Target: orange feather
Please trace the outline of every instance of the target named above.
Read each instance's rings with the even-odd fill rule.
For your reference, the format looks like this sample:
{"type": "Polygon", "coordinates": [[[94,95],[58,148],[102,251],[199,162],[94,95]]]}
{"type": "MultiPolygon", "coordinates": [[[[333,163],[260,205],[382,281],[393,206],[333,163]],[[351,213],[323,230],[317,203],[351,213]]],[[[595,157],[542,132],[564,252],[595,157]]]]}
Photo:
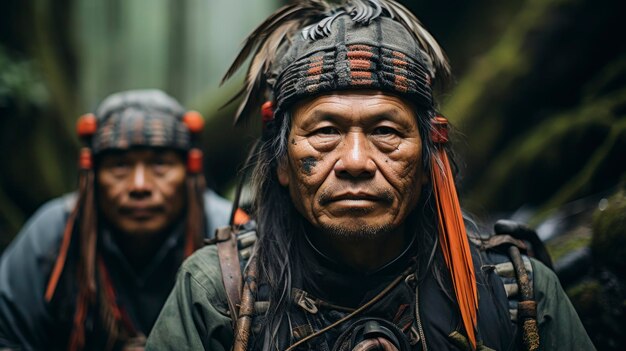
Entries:
{"type": "Polygon", "coordinates": [[[431,137],[436,143],[436,157],[431,158],[431,173],[437,209],[440,244],[446,264],[450,272],[456,297],[467,336],[474,349],[476,348],[476,341],[475,330],[477,323],[477,314],[478,302],[475,273],[468,240],[454,181],[447,154],[443,146],[447,139],[447,119],[437,116],[434,121],[435,131],[431,137]]]}

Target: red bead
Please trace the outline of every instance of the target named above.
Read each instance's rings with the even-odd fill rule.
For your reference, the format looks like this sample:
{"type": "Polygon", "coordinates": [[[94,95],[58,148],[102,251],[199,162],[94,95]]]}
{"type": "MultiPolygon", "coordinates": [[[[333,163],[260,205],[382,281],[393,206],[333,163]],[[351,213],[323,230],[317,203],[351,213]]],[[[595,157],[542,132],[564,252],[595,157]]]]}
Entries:
{"type": "Polygon", "coordinates": [[[78,119],[77,124],[77,134],[82,138],[90,137],[94,135],[97,129],[97,120],[94,114],[88,113],[83,115],[78,119]]]}
{"type": "Polygon", "coordinates": [[[202,163],[203,159],[203,155],[202,151],[196,148],[192,148],[194,149],[189,150],[187,160],[187,172],[194,174],[200,173],[203,171],[203,167],[202,163]]]}
{"type": "Polygon", "coordinates": [[[89,148],[83,147],[85,148],[81,148],[79,156],[79,168],[82,170],[88,170],[93,168],[93,159],[91,151],[89,148]]]}
{"type": "Polygon", "coordinates": [[[204,127],[204,120],[202,116],[199,112],[195,111],[187,111],[183,117],[183,121],[191,133],[196,134],[201,133],[204,127]]]}
{"type": "Polygon", "coordinates": [[[434,143],[444,143],[448,142],[448,120],[444,117],[438,116],[433,119],[432,124],[433,128],[430,135],[431,139],[434,143]]]}
{"type": "Polygon", "coordinates": [[[273,104],[271,101],[267,101],[262,105],[261,110],[262,122],[266,122],[270,121],[274,119],[274,115],[273,104]]]}

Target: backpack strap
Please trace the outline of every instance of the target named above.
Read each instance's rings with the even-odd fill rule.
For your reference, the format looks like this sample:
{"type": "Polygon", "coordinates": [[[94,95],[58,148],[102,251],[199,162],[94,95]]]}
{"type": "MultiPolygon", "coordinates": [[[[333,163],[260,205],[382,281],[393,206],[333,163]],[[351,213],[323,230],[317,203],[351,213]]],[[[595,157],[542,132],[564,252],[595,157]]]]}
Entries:
{"type": "Polygon", "coordinates": [[[238,318],[238,307],[241,301],[242,281],[242,276],[236,237],[234,230],[230,225],[216,229],[216,244],[223,282],[227,297],[229,309],[233,326],[238,318]]]}
{"type": "Polygon", "coordinates": [[[537,304],[534,298],[533,286],[532,281],[525,267],[525,265],[518,247],[512,244],[508,250],[515,272],[517,279],[520,295],[518,306],[518,322],[522,328],[522,336],[523,342],[527,350],[534,351],[538,349],[540,344],[539,339],[537,317],[537,304]]]}
{"type": "Polygon", "coordinates": [[[507,255],[499,255],[498,263],[494,266],[496,273],[502,281],[509,303],[509,309],[511,320],[519,325],[522,333],[522,341],[524,345],[524,349],[533,351],[538,349],[539,345],[539,339],[537,323],[537,304],[534,298],[533,286],[532,267],[530,260],[521,254],[520,249],[526,249],[525,243],[508,235],[500,234],[491,237],[483,246],[483,250],[491,250],[504,251],[507,255]]]}
{"type": "Polygon", "coordinates": [[[528,255],[538,260],[552,270],[554,270],[552,260],[543,241],[540,238],[535,230],[521,223],[514,221],[500,219],[494,225],[494,229],[497,234],[506,234],[510,235],[516,239],[525,242],[524,247],[517,246],[528,255]]]}

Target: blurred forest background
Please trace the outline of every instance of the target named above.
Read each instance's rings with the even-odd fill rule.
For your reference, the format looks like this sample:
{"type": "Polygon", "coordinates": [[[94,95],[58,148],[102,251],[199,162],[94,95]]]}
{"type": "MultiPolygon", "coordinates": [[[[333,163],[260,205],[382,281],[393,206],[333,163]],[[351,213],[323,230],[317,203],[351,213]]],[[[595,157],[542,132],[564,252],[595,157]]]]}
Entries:
{"type": "MultiPolygon", "coordinates": [[[[458,145],[463,205],[488,223],[495,218],[510,217],[535,225],[557,263],[555,268],[599,349],[625,349],[626,305],[626,195],[626,44],[623,26],[626,2],[619,0],[520,0],[430,1],[401,1],[413,10],[445,48],[452,63],[455,79],[441,95],[441,109],[460,131],[458,145]]],[[[232,192],[235,175],[259,125],[233,129],[231,119],[235,105],[218,109],[239,87],[234,81],[219,89],[218,82],[247,34],[284,0],[6,0],[0,4],[0,251],[7,246],[27,218],[45,201],[74,189],[76,181],[76,156],[79,145],[74,126],[78,115],[93,110],[98,102],[114,91],[136,88],[161,88],[180,100],[187,108],[199,110],[208,121],[204,139],[208,183],[226,196],[232,192]]]]}

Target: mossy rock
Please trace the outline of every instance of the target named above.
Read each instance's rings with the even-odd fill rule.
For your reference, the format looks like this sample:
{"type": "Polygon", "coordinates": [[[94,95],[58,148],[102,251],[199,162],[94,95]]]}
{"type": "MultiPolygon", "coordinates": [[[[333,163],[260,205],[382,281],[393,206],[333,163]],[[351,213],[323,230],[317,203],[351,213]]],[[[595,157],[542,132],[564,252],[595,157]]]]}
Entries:
{"type": "Polygon", "coordinates": [[[586,280],[567,290],[567,294],[570,298],[578,313],[583,321],[589,320],[591,316],[596,316],[601,309],[602,302],[598,298],[603,292],[602,284],[596,280],[586,280]]]}
{"type": "Polygon", "coordinates": [[[556,262],[568,254],[575,251],[589,246],[592,238],[592,233],[588,225],[582,225],[568,232],[554,238],[545,243],[547,248],[553,261],[556,262]]]}
{"type": "Polygon", "coordinates": [[[601,204],[593,219],[593,229],[594,233],[591,243],[591,247],[595,262],[597,267],[606,269],[621,277],[626,277],[626,249],[626,191],[623,184],[621,190],[606,201],[601,204]]]}
{"type": "Polygon", "coordinates": [[[592,341],[598,350],[619,351],[626,349],[626,336],[623,332],[623,326],[626,325],[626,316],[625,312],[626,302],[620,288],[613,283],[608,283],[612,278],[607,280],[607,276],[602,274],[600,279],[591,278],[583,281],[566,291],[592,341]]]}

